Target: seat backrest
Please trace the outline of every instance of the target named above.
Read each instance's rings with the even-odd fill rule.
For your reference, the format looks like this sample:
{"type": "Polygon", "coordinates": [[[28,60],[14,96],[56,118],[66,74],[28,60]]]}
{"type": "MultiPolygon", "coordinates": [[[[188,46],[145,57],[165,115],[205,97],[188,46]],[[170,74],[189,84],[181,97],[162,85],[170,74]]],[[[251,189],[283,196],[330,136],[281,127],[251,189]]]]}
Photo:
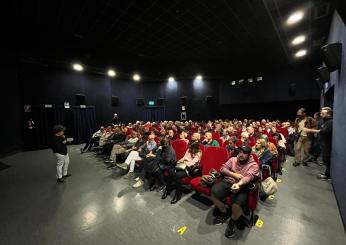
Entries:
{"type": "Polygon", "coordinates": [[[228,147],[226,146],[229,145],[229,141],[227,140],[222,143],[222,147],[224,148],[228,147]]]}
{"type": "Polygon", "coordinates": [[[219,133],[215,132],[212,133],[212,138],[216,140],[220,139],[220,137],[221,137],[219,133]]]}
{"type": "Polygon", "coordinates": [[[176,159],[179,160],[184,156],[188,148],[188,144],[183,140],[178,139],[180,140],[175,140],[172,142],[172,146],[175,151],[176,155],[176,159]]]}
{"type": "Polygon", "coordinates": [[[222,147],[223,141],[219,138],[217,139],[215,139],[219,144],[220,147],[222,147]]]}
{"type": "Polygon", "coordinates": [[[259,160],[258,156],[254,153],[252,153],[253,158],[255,162],[259,165],[259,160]]]}
{"type": "Polygon", "coordinates": [[[201,162],[202,168],[202,173],[203,175],[207,175],[212,168],[213,168],[219,172],[222,164],[226,162],[228,157],[227,150],[223,148],[210,146],[206,148],[202,156],[201,162]]]}

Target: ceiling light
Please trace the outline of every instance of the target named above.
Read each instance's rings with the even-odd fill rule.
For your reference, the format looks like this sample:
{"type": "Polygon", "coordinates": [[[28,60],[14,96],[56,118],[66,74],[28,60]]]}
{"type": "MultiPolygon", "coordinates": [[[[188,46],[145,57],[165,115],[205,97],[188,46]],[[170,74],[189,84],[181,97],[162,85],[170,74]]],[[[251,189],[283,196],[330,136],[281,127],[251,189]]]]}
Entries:
{"type": "Polygon", "coordinates": [[[136,74],[133,75],[133,80],[136,81],[140,81],[141,78],[140,75],[136,74]]]}
{"type": "Polygon", "coordinates": [[[232,86],[236,85],[236,81],[232,81],[231,84],[232,86]]]}
{"type": "Polygon", "coordinates": [[[306,39],[305,35],[299,35],[301,36],[297,36],[297,37],[293,39],[291,43],[293,44],[291,45],[298,45],[304,42],[306,39]]]}
{"type": "Polygon", "coordinates": [[[200,75],[197,75],[195,79],[198,80],[202,80],[204,78],[200,75]]]}
{"type": "Polygon", "coordinates": [[[252,77],[251,79],[250,77],[248,80],[249,83],[252,83],[253,81],[252,77]]]}
{"type": "Polygon", "coordinates": [[[297,11],[295,12],[289,16],[289,17],[286,22],[288,25],[292,25],[298,22],[303,19],[304,15],[304,12],[302,11],[297,11]]]}
{"type": "Polygon", "coordinates": [[[256,81],[262,81],[263,78],[262,77],[258,77],[257,76],[256,81]]]}
{"type": "Polygon", "coordinates": [[[110,69],[109,68],[108,73],[107,71],[108,76],[113,77],[115,77],[116,76],[116,72],[114,70],[110,69]]]}
{"type": "Polygon", "coordinates": [[[79,71],[83,71],[84,69],[82,65],[77,63],[74,63],[72,66],[74,70],[79,71]]]}
{"type": "Polygon", "coordinates": [[[175,81],[174,76],[173,78],[172,76],[168,78],[169,83],[170,82],[174,82],[175,81]]]}
{"type": "Polygon", "coordinates": [[[307,54],[307,50],[306,49],[303,49],[299,50],[299,51],[295,53],[295,57],[299,58],[300,57],[305,56],[307,54]]]}

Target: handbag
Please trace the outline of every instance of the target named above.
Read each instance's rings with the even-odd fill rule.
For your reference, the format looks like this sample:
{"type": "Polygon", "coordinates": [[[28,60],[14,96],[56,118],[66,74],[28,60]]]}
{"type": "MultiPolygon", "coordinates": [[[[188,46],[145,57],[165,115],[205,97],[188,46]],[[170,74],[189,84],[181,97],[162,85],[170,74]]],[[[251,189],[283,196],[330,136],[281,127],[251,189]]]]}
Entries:
{"type": "Polygon", "coordinates": [[[214,169],[210,169],[209,174],[207,175],[203,175],[200,180],[199,183],[199,185],[206,187],[208,187],[212,186],[217,179],[220,178],[221,175],[214,169]]]}
{"type": "Polygon", "coordinates": [[[267,196],[272,195],[276,193],[278,189],[277,183],[276,183],[272,177],[269,177],[267,178],[261,182],[261,191],[265,193],[267,196]]]}

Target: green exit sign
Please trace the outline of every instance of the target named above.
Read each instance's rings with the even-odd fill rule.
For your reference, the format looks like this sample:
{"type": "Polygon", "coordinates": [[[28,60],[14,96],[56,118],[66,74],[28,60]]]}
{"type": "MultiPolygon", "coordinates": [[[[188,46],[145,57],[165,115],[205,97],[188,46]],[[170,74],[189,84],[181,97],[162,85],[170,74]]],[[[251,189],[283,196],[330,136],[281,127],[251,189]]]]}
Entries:
{"type": "Polygon", "coordinates": [[[149,106],[154,106],[155,104],[155,102],[153,101],[149,101],[149,106]]]}

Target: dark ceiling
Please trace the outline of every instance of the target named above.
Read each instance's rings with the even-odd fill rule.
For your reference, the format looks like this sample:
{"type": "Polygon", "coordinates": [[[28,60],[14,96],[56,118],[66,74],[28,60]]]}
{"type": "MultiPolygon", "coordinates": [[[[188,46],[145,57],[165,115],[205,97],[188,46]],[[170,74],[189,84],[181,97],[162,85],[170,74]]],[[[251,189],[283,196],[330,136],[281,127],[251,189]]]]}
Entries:
{"type": "Polygon", "coordinates": [[[14,9],[18,25],[17,32],[19,43],[18,55],[22,58],[33,57],[43,57],[47,60],[68,60],[75,59],[100,67],[111,64],[122,69],[139,69],[143,66],[152,71],[181,70],[214,68],[215,72],[226,72],[232,67],[264,66],[293,64],[299,62],[293,58],[296,50],[303,47],[308,50],[308,56],[300,60],[317,60],[320,47],[325,43],[330,24],[333,7],[329,1],[319,0],[192,0],[153,0],[149,1],[129,0],[117,1],[105,0],[61,1],[52,0],[48,1],[36,0],[34,1],[16,1],[14,9]],[[304,20],[289,28],[285,23],[288,16],[299,8],[305,11],[304,20]],[[290,45],[291,40],[298,34],[307,34],[308,41],[297,47],[290,45]]]}

